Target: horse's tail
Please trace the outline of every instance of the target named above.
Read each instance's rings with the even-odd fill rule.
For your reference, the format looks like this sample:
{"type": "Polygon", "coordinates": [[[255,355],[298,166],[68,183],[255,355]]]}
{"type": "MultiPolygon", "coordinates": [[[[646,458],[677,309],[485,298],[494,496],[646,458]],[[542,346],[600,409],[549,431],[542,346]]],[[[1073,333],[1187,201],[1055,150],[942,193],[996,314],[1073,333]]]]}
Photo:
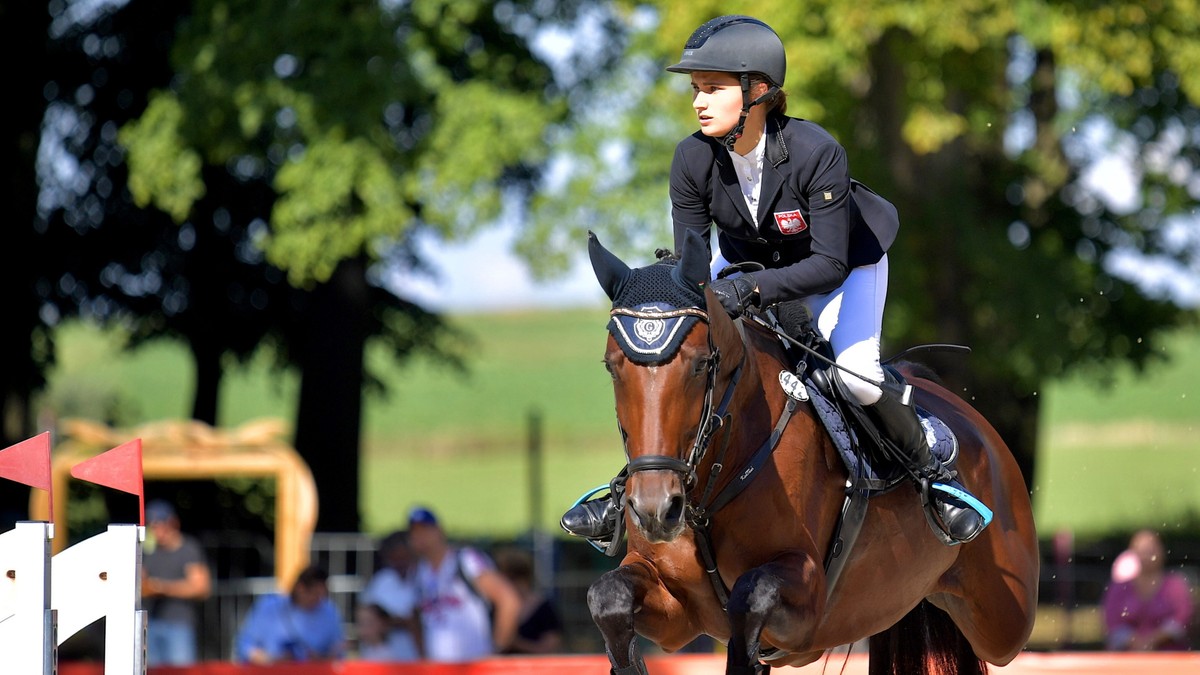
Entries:
{"type": "Polygon", "coordinates": [[[869,675],[987,675],[987,664],[975,655],[969,643],[947,613],[935,607],[926,600],[922,601],[896,624],[869,639],[869,675]]]}

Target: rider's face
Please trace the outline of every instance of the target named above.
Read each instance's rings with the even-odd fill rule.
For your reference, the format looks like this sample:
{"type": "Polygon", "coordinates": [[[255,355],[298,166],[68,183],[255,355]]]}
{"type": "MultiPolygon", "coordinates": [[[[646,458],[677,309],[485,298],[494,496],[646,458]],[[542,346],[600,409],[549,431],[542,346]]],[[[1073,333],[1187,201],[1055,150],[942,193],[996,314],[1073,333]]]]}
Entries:
{"type": "Polygon", "coordinates": [[[733,130],[739,119],[742,106],[742,93],[739,81],[735,75],[728,73],[705,71],[699,71],[691,73],[691,80],[693,91],[693,107],[697,115],[702,133],[710,137],[721,137],[733,130]]]}

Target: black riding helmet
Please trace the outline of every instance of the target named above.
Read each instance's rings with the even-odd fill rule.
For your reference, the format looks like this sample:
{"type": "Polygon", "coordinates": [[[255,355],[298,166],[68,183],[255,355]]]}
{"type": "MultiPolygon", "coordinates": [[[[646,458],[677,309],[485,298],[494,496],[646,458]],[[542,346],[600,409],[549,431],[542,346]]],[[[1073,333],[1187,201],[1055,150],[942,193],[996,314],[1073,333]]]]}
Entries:
{"type": "Polygon", "coordinates": [[[774,99],[786,76],[786,56],[782,42],[774,30],[760,20],[745,15],[727,15],[712,19],[696,29],[686,43],[680,61],[666,68],[669,72],[688,73],[699,71],[726,72],[739,76],[743,94],[743,106],[738,124],[722,141],[730,148],[742,134],[745,120],[752,106],[774,99]],[[751,73],[762,75],[769,85],[768,92],[754,100],[750,99],[750,77],[751,73]]]}

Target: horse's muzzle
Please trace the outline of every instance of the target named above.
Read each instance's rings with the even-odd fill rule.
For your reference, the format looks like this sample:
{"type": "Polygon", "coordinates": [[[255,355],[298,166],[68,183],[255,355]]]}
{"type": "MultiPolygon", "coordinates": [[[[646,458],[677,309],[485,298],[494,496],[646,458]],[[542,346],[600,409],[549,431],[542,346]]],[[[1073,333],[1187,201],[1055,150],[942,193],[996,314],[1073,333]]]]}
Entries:
{"type": "Polygon", "coordinates": [[[686,524],[684,519],[686,500],[681,492],[672,492],[657,498],[641,498],[637,495],[632,494],[628,496],[627,503],[632,515],[633,523],[651,543],[664,543],[672,541],[682,533],[686,524]]]}

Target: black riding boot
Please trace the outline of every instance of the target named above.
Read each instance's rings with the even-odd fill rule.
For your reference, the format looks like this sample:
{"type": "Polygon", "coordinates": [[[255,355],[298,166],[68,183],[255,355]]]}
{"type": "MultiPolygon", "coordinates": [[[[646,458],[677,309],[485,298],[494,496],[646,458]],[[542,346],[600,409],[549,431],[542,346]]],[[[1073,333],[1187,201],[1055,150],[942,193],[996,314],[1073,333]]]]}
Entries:
{"type": "Polygon", "coordinates": [[[874,404],[865,408],[880,425],[880,429],[901,451],[901,458],[907,469],[920,480],[919,488],[932,499],[937,515],[946,534],[956,542],[968,542],[975,538],[986,525],[983,515],[963,501],[942,491],[930,489],[930,485],[935,482],[942,483],[967,492],[955,478],[955,473],[946,467],[932,454],[923,429],[914,407],[903,402],[885,391],[881,399],[874,404]]]}
{"type": "Polygon", "coordinates": [[[609,539],[614,534],[617,523],[618,511],[614,506],[611,494],[599,498],[583,502],[573,507],[564,514],[560,521],[560,527],[569,534],[595,540],[609,539]]]}

